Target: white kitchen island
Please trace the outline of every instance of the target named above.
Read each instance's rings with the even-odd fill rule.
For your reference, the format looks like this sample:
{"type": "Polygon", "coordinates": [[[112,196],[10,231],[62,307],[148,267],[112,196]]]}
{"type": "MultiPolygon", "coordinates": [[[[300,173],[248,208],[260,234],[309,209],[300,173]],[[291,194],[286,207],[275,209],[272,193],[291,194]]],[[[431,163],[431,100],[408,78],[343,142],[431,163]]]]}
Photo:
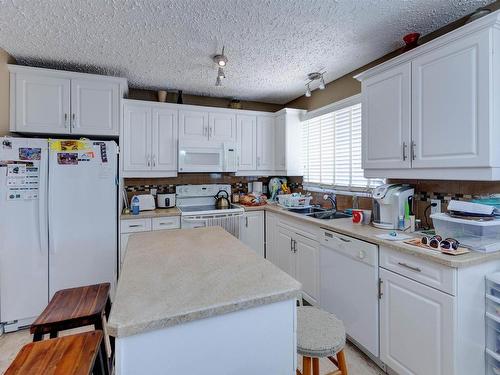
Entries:
{"type": "Polygon", "coordinates": [[[192,374],[243,375],[258,374],[289,375],[295,373],[296,363],[296,299],[300,292],[301,284],[255,253],[220,227],[138,233],[130,237],[124,262],[108,324],[109,333],[116,338],[116,371],[117,375],[142,374],[192,374]]]}

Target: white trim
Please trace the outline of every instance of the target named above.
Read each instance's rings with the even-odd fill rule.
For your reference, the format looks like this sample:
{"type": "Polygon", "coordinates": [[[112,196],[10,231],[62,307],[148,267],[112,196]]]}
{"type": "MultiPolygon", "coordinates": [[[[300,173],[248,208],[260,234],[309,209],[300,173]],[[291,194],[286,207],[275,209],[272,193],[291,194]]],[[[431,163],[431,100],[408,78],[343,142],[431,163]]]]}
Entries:
{"type": "Polygon", "coordinates": [[[354,188],[349,189],[349,188],[342,189],[342,187],[324,187],[312,185],[304,184],[302,188],[306,191],[325,193],[332,193],[337,195],[341,195],[361,197],[365,197],[372,198],[372,188],[365,188],[367,189],[360,188],[358,191],[354,188]]]}
{"type": "Polygon", "coordinates": [[[305,121],[320,116],[352,106],[361,103],[361,94],[357,94],[352,96],[330,104],[320,108],[310,111],[306,113],[301,117],[301,121],[305,121]]]}

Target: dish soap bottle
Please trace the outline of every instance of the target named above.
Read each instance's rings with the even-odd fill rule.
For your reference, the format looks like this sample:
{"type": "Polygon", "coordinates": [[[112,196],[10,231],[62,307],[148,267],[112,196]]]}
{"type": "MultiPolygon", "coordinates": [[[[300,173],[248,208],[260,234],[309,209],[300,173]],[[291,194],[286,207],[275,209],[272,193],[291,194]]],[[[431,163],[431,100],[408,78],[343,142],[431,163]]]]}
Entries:
{"type": "Polygon", "coordinates": [[[139,198],[136,196],[135,195],[132,199],[131,204],[132,214],[134,215],[138,215],[139,213],[139,208],[140,210],[139,203],[139,198]]]}

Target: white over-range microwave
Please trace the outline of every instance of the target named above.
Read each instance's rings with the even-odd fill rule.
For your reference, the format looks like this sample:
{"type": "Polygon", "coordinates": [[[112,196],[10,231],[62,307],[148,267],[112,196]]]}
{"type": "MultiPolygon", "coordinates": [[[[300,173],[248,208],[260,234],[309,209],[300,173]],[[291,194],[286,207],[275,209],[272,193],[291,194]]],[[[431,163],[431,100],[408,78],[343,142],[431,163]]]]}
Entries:
{"type": "Polygon", "coordinates": [[[237,148],[236,144],[229,142],[223,142],[217,143],[193,141],[179,141],[178,172],[237,172],[237,148]]]}

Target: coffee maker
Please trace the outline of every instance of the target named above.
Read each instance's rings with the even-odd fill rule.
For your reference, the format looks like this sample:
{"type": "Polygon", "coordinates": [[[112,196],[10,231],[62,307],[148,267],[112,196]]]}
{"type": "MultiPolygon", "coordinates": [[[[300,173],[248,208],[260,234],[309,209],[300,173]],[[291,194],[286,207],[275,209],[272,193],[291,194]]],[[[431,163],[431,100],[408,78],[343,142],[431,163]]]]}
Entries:
{"type": "Polygon", "coordinates": [[[374,217],[373,221],[373,225],[378,228],[385,229],[398,229],[399,218],[405,216],[405,205],[407,202],[410,206],[410,210],[412,209],[411,205],[414,193],[414,189],[408,185],[396,184],[385,184],[374,189],[372,194],[373,200],[373,213],[374,217]]]}

